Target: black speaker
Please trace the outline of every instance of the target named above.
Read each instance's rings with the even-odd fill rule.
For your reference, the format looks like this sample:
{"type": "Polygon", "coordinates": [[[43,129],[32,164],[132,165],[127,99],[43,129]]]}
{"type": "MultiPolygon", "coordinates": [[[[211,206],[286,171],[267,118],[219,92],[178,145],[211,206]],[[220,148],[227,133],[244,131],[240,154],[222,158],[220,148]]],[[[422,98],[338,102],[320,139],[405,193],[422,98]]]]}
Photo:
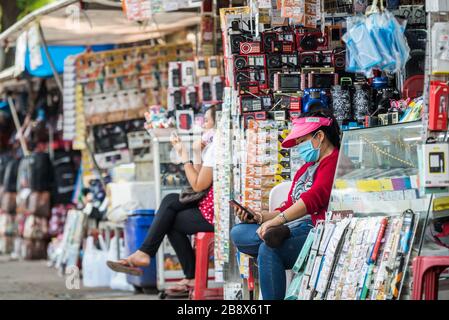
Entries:
{"type": "Polygon", "coordinates": [[[267,55],[267,67],[268,69],[275,68],[281,68],[282,66],[282,59],[281,55],[277,55],[271,54],[273,55],[267,55]]]}
{"type": "Polygon", "coordinates": [[[239,54],[240,52],[240,43],[245,42],[246,40],[244,36],[240,34],[236,34],[238,35],[232,35],[230,36],[231,46],[231,50],[232,54],[239,54]]]}

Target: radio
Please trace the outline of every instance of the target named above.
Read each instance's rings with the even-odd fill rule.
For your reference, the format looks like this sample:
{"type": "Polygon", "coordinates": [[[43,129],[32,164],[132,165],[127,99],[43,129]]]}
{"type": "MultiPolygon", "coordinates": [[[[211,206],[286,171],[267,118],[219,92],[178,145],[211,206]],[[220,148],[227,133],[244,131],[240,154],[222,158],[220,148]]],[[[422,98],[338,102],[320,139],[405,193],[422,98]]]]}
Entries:
{"type": "Polygon", "coordinates": [[[285,67],[294,69],[299,68],[299,60],[297,54],[268,54],[266,60],[267,67],[268,69],[275,68],[283,68],[285,67]]]}
{"type": "Polygon", "coordinates": [[[293,72],[291,73],[278,73],[274,75],[274,86],[273,90],[275,91],[284,92],[298,92],[301,88],[301,74],[298,72],[293,72]]]}
{"type": "Polygon", "coordinates": [[[311,88],[315,88],[319,89],[326,88],[330,88],[333,86],[338,84],[338,74],[336,73],[312,73],[304,74],[304,72],[301,76],[301,87],[302,89],[311,88]]]}
{"type": "Polygon", "coordinates": [[[281,73],[285,70],[281,69],[268,69],[268,74],[269,88],[273,89],[274,87],[274,79],[276,74],[279,73],[281,73]]]}
{"type": "Polygon", "coordinates": [[[235,82],[236,88],[240,82],[259,82],[259,87],[262,88],[266,88],[267,85],[265,71],[264,69],[256,70],[247,69],[245,70],[240,70],[236,72],[235,77],[235,82]]]}
{"type": "Polygon", "coordinates": [[[314,51],[321,51],[329,49],[328,44],[328,39],[327,35],[323,34],[320,32],[308,32],[301,29],[297,34],[297,38],[298,50],[299,52],[314,51]]]}
{"type": "Polygon", "coordinates": [[[272,97],[269,95],[260,96],[256,97],[251,95],[247,95],[243,96],[240,96],[240,104],[242,112],[242,113],[247,112],[267,111],[271,109],[272,105],[272,97]]]}
{"type": "Polygon", "coordinates": [[[244,34],[232,34],[234,35],[230,35],[230,41],[231,53],[234,54],[240,54],[241,43],[248,43],[249,40],[250,42],[252,38],[251,34],[246,35],[244,34]]]}
{"type": "Polygon", "coordinates": [[[429,120],[428,125],[430,130],[437,131],[446,131],[448,127],[448,119],[449,87],[446,82],[436,81],[431,81],[430,85],[429,106],[429,120]]]}
{"type": "Polygon", "coordinates": [[[313,88],[315,89],[304,89],[304,94],[302,104],[303,108],[302,112],[304,113],[323,108],[328,108],[329,99],[326,91],[321,89],[317,89],[313,88]]]}
{"type": "Polygon", "coordinates": [[[320,66],[325,67],[323,66],[334,67],[338,70],[344,70],[346,65],[346,57],[343,50],[342,52],[341,50],[336,52],[332,51],[305,52],[300,54],[301,62],[301,66],[320,66]]]}
{"type": "Polygon", "coordinates": [[[95,160],[97,163],[100,169],[110,169],[118,165],[123,164],[130,163],[131,161],[130,153],[128,149],[123,149],[121,150],[111,151],[109,152],[97,154],[94,155],[95,160]]]}
{"type": "Polygon", "coordinates": [[[293,42],[279,41],[274,41],[270,44],[272,45],[271,50],[271,52],[276,53],[293,53],[295,49],[294,47],[294,43],[293,42]]]}
{"type": "Polygon", "coordinates": [[[265,68],[265,55],[249,55],[245,56],[238,55],[234,56],[234,64],[235,70],[238,70],[250,68],[265,68]]]}
{"type": "Polygon", "coordinates": [[[274,93],[274,109],[277,110],[281,109],[282,110],[300,111],[302,107],[302,93],[291,93],[287,94],[281,93],[274,93]]]}
{"type": "Polygon", "coordinates": [[[266,112],[262,111],[258,112],[244,113],[243,112],[244,124],[245,129],[248,128],[248,122],[251,120],[258,121],[262,121],[267,119],[267,115],[266,112]]]}
{"type": "Polygon", "coordinates": [[[331,67],[305,67],[301,68],[301,74],[316,73],[335,73],[335,68],[331,67]]]}
{"type": "Polygon", "coordinates": [[[296,118],[299,118],[301,114],[301,111],[290,111],[289,114],[290,119],[292,120],[296,118]]]}
{"type": "Polygon", "coordinates": [[[335,69],[340,71],[344,71],[346,67],[346,54],[345,49],[335,49],[333,53],[333,59],[332,66],[336,68],[335,69]]]}
{"type": "Polygon", "coordinates": [[[239,95],[251,94],[255,95],[259,95],[261,92],[260,88],[259,87],[259,83],[257,82],[241,82],[240,84],[239,82],[238,89],[239,95]]]}
{"type": "Polygon", "coordinates": [[[128,143],[131,154],[132,161],[141,161],[139,162],[151,161],[151,139],[149,135],[146,131],[138,131],[136,132],[131,132],[127,134],[128,139],[128,143]]]}
{"type": "Polygon", "coordinates": [[[239,53],[242,55],[255,54],[259,54],[262,52],[261,43],[259,42],[240,42],[240,48],[239,53]]]}
{"type": "Polygon", "coordinates": [[[269,112],[272,119],[276,121],[286,121],[287,119],[286,111],[281,111],[277,110],[279,111],[273,111],[269,112]]]}
{"type": "Polygon", "coordinates": [[[284,30],[277,32],[265,32],[261,35],[265,53],[290,53],[294,52],[295,44],[295,36],[294,31],[284,30]]]}
{"type": "Polygon", "coordinates": [[[300,58],[302,67],[303,66],[327,66],[331,67],[332,65],[333,59],[333,55],[331,51],[319,52],[320,51],[316,52],[306,52],[300,53],[300,58]]]}

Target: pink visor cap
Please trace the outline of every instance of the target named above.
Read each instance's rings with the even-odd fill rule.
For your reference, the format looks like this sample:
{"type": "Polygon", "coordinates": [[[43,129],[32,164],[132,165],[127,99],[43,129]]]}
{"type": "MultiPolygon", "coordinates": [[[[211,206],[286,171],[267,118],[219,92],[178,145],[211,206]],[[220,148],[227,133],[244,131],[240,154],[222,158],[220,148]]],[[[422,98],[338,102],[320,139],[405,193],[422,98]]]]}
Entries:
{"type": "Polygon", "coordinates": [[[293,128],[289,134],[282,143],[282,148],[290,148],[296,145],[296,139],[297,139],[311,133],[322,126],[330,126],[332,123],[332,119],[328,118],[318,117],[305,117],[301,118],[297,118],[293,120],[293,128]]]}

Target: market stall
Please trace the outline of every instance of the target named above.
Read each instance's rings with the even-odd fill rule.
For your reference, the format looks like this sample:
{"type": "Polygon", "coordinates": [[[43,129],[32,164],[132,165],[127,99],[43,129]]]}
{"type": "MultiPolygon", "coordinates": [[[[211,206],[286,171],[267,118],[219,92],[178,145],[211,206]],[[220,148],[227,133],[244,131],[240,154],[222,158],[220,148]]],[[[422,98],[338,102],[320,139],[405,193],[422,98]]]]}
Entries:
{"type": "MultiPolygon", "coordinates": [[[[345,245],[341,237],[348,229],[349,218],[339,225],[330,220],[326,241],[332,241],[332,233],[336,238],[332,246],[326,242],[321,246],[317,235],[313,246],[301,252],[286,299],[405,299],[410,296],[411,262],[416,255],[446,252],[443,245],[436,251],[425,252],[435,240],[427,237],[431,213],[432,193],[425,185],[422,143],[426,138],[423,133],[442,129],[428,127],[425,105],[425,64],[431,65],[431,61],[425,62],[427,35],[424,2],[379,2],[307,1],[289,3],[253,3],[248,6],[221,10],[221,25],[223,33],[226,83],[219,137],[220,155],[227,155],[220,160],[215,179],[216,215],[215,274],[225,283],[225,300],[258,297],[257,270],[254,259],[236,250],[230,239],[230,228],[239,221],[233,217],[229,200],[234,199],[256,212],[268,211],[270,207],[270,192],[276,185],[292,180],[294,174],[303,163],[294,149],[286,150],[279,147],[295,117],[314,108],[331,109],[343,131],[342,145],[329,210],[342,219],[339,212],[360,217],[367,216],[404,217],[403,226],[408,225],[410,234],[404,248],[391,247],[398,260],[389,260],[399,269],[400,281],[389,273],[389,278],[377,273],[384,265],[380,258],[384,251],[379,252],[379,260],[354,265],[356,273],[362,277],[353,281],[362,285],[350,296],[335,295],[339,277],[344,277],[346,270],[338,269],[344,258],[341,247],[345,245]],[[370,37],[380,31],[371,29],[379,17],[398,27],[398,33],[387,46],[399,52],[390,56],[380,38],[370,37]],[[375,293],[381,283],[388,287],[394,281],[398,281],[393,292],[375,293]],[[329,257],[317,259],[311,252],[318,249],[329,257]],[[411,218],[405,216],[409,209],[413,211],[411,218]],[[363,53],[372,45],[370,54],[363,53]]],[[[388,237],[378,233],[382,218],[372,218],[370,232],[387,241],[388,237]]],[[[368,251],[375,247],[375,241],[365,247],[368,251]]],[[[394,219],[388,222],[388,228],[396,223],[394,219]]]]}
{"type": "MultiPolygon", "coordinates": [[[[17,258],[38,259],[48,257],[49,263],[63,273],[74,266],[81,267],[86,286],[106,286],[126,290],[133,289],[123,277],[113,274],[107,269],[105,259],[116,260],[137,249],[146,231],[164,192],[180,190],[185,181],[181,166],[171,160],[166,137],[177,128],[184,133],[187,142],[195,130],[199,130],[203,119],[199,113],[203,103],[218,103],[221,99],[223,83],[220,57],[215,54],[213,24],[203,30],[213,36],[208,41],[195,42],[201,17],[198,3],[166,3],[145,16],[135,17],[132,0],[127,2],[127,8],[114,1],[60,1],[46,6],[23,18],[0,35],[4,46],[16,46],[16,64],[8,73],[4,72],[4,90],[11,90],[12,84],[5,81],[27,75],[34,77],[51,77],[52,90],[58,91],[61,98],[55,102],[57,121],[49,123],[45,117],[40,119],[50,130],[41,154],[50,157],[56,169],[42,172],[40,179],[47,179],[46,198],[37,198],[40,214],[31,214],[27,204],[26,184],[4,190],[2,218],[3,253],[12,253],[17,258]],[[53,200],[54,196],[47,187],[62,179],[66,179],[61,187],[65,193],[64,204],[53,200]],[[152,137],[144,130],[144,113],[150,106],[153,123],[152,137]],[[56,142],[77,155],[76,163],[61,154],[53,146],[56,142]],[[13,238],[27,242],[30,252],[26,254],[13,246],[13,238]],[[16,205],[16,192],[24,195],[24,200],[16,205]],[[22,222],[28,227],[22,233],[18,225],[22,222]],[[67,181],[69,164],[72,177],[67,181]],[[188,79],[184,78],[186,70],[190,72],[188,79]],[[50,180],[50,171],[55,180],[50,180]],[[134,218],[126,219],[132,213],[134,218]]],[[[127,278],[135,289],[164,289],[164,283],[181,279],[179,261],[166,240],[158,260],[158,284],[156,285],[156,264],[149,267],[150,273],[140,279],[127,278]]],[[[26,134],[24,139],[19,139],[25,154],[31,144],[26,134]]],[[[15,98],[9,102],[19,110],[28,108],[15,98]]],[[[36,116],[31,110],[28,117],[34,122],[36,116]]],[[[23,120],[19,111],[18,132],[23,120]]]]}
{"type": "Polygon", "coordinates": [[[11,108],[9,131],[19,132],[13,138],[16,161],[0,157],[0,167],[6,169],[1,190],[0,250],[30,259],[48,257],[49,263],[63,273],[67,267],[81,267],[86,286],[109,286],[115,289],[151,292],[156,288],[164,299],[167,286],[183,278],[181,264],[166,237],[154,260],[141,277],[112,273],[106,266],[106,260],[118,260],[139,248],[164,196],[182,191],[188,184],[183,163],[169,144],[174,131],[193,155],[193,143],[201,134],[205,107],[218,105],[215,137],[215,166],[213,171],[214,223],[214,251],[197,253],[206,263],[201,268],[206,287],[223,287],[225,300],[262,299],[257,259],[238,250],[231,239],[231,229],[241,222],[234,214],[232,199],[255,214],[272,211],[287,199],[287,192],[299,169],[305,164],[299,149],[281,147],[296,119],[309,112],[323,110],[332,113],[342,133],[341,145],[325,220],[315,222],[292,268],[288,268],[285,300],[389,300],[421,298],[417,277],[419,266],[411,273],[411,265],[427,257],[448,255],[449,161],[447,106],[449,100],[447,51],[448,9],[429,1],[327,1],[309,0],[285,1],[157,1],[63,1],[55,2],[30,14],[0,34],[4,47],[16,46],[16,66],[0,73],[3,91],[9,93],[0,108],[11,108]],[[37,183],[28,180],[29,157],[44,163],[50,158],[52,169],[42,163],[37,183]],[[29,123],[48,128],[48,132],[26,133],[29,123]],[[53,201],[52,188],[57,181],[62,186],[57,202],[53,201]],[[34,96],[30,99],[23,91],[34,84],[34,96]],[[50,77],[45,86],[37,77],[50,77]],[[71,45],[63,56],[56,52],[71,45]]]}

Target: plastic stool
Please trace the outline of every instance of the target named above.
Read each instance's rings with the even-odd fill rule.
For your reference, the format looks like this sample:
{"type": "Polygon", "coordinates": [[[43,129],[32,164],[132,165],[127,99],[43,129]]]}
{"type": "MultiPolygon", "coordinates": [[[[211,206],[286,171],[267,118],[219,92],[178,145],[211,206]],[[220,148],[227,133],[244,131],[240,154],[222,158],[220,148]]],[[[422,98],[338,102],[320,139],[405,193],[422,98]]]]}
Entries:
{"type": "Polygon", "coordinates": [[[214,244],[214,232],[202,232],[196,234],[195,238],[196,256],[196,264],[195,277],[194,290],[192,296],[193,300],[223,300],[223,288],[208,288],[208,279],[209,261],[209,257],[213,256],[214,244]]]}
{"type": "Polygon", "coordinates": [[[413,285],[412,300],[422,300],[423,292],[425,297],[424,300],[438,300],[438,283],[440,274],[446,269],[449,268],[449,256],[418,256],[413,261],[413,285]]]}

